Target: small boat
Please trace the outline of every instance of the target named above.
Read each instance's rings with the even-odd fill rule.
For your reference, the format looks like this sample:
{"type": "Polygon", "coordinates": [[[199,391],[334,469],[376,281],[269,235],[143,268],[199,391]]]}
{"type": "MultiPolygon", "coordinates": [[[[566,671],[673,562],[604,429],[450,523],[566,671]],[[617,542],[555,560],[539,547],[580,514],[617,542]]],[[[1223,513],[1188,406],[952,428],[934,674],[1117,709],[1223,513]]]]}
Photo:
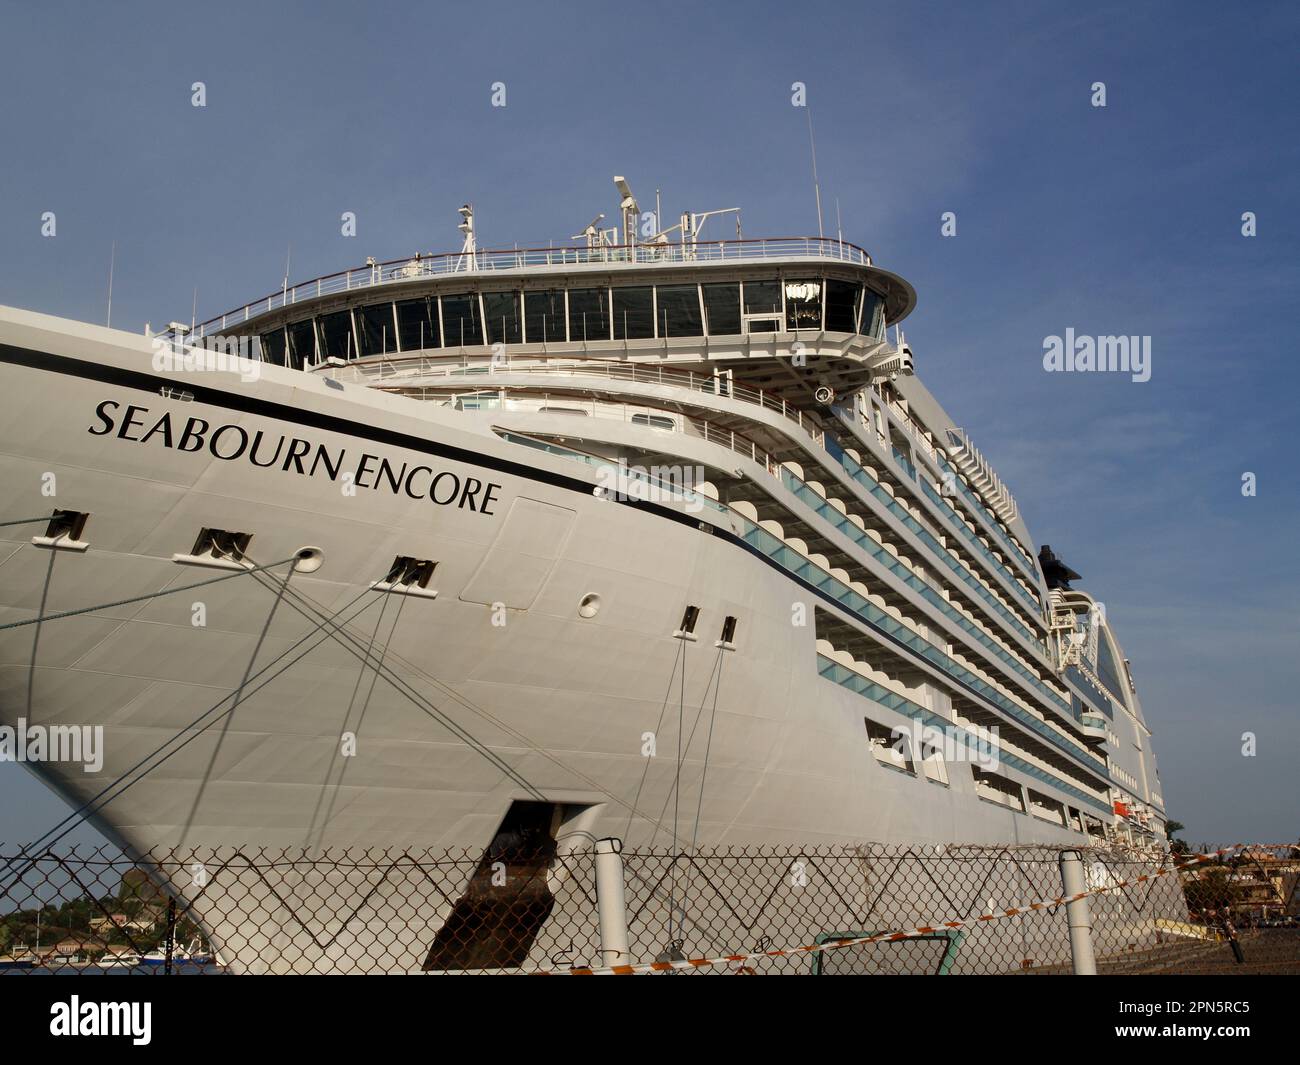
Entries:
{"type": "MultiPolygon", "coordinates": [[[[141,955],[137,964],[144,966],[163,966],[168,962],[165,949],[156,949],[141,955]]],[[[173,949],[171,960],[173,964],[184,962],[189,960],[188,952],[181,948],[173,949]]]]}
{"type": "Polygon", "coordinates": [[[113,953],[104,953],[93,965],[98,968],[131,968],[141,964],[141,958],[139,954],[133,952],[113,953]]]}

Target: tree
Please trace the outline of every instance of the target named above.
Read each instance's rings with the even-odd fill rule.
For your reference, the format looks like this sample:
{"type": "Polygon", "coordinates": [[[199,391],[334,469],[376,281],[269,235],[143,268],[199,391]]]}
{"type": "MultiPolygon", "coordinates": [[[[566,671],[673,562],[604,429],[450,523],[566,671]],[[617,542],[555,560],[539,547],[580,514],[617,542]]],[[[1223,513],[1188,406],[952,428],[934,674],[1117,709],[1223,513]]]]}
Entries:
{"type": "Polygon", "coordinates": [[[1200,915],[1209,910],[1227,910],[1239,902],[1242,894],[1240,886],[1231,880],[1231,872],[1228,868],[1216,866],[1205,870],[1199,875],[1184,883],[1184,891],[1189,911],[1192,915],[1200,915]]]}

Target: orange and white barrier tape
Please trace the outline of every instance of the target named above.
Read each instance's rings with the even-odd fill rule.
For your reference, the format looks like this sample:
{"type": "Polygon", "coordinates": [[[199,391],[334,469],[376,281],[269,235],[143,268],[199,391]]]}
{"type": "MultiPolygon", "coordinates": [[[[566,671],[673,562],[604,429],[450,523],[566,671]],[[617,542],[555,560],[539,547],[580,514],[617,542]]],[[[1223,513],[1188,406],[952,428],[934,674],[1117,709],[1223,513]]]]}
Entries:
{"type": "Polygon", "coordinates": [[[1102,895],[1144,883],[1212,861],[1236,850],[1255,848],[1263,850],[1293,847],[1298,844],[1258,845],[1237,844],[1214,852],[1189,856],[1187,861],[1110,885],[1048,900],[1040,900],[1024,905],[961,920],[945,921],[905,930],[779,949],[706,958],[648,962],[595,968],[583,967],[564,969],[531,971],[530,975],[628,975],[693,969],[765,959],[804,955],[881,942],[892,942],[931,935],[944,930],[955,930],[1053,908],[1090,897],[1102,895]]]}

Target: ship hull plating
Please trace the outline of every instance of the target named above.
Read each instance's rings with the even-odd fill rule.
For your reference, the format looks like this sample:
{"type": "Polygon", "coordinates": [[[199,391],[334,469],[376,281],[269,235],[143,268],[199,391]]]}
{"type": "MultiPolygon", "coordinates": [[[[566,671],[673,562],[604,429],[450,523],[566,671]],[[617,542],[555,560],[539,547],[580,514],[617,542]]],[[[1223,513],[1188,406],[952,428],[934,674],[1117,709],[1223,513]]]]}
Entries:
{"type": "MultiPolygon", "coordinates": [[[[251,534],[247,557],[267,571],[0,632],[0,724],[103,726],[103,769],[91,774],[76,762],[36,762],[29,766],[74,807],[94,803],[93,822],[137,855],[159,848],[485,847],[515,801],[552,802],[583,839],[618,835],[631,847],[790,842],[1078,842],[1065,828],[979,799],[968,774],[952,773],[945,786],[881,766],[863,739],[864,697],[818,675],[814,608],[834,609],[754,553],[717,521],[671,501],[651,506],[599,499],[593,470],[458,422],[457,412],[268,366],[255,382],[231,375],[156,373],[143,346],[86,326],[52,331],[49,319],[18,314],[5,322],[0,388],[11,410],[0,433],[4,521],[65,509],[88,514],[80,551],[33,545],[42,525],[0,529],[0,621],[13,622],[176,589],[234,572],[174,560],[193,552],[201,529],[251,534]],[[403,595],[375,589],[399,557],[436,562],[427,586],[403,595]],[[319,570],[289,573],[296,551],[309,544],[322,552],[319,570]],[[686,605],[699,607],[693,639],[677,633],[686,605]],[[717,646],[726,617],[737,619],[732,647],[717,646]]],[[[196,908],[219,945],[226,931],[209,900],[196,908]]]]}

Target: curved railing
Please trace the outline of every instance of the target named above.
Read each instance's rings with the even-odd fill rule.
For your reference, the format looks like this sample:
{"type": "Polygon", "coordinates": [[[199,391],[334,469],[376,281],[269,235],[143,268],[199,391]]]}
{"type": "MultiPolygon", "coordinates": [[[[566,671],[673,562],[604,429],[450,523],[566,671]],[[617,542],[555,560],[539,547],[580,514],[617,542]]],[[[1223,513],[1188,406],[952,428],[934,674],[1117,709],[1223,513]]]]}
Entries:
{"type": "MultiPolygon", "coordinates": [[[[418,355],[375,358],[322,369],[334,377],[380,387],[410,381],[415,388],[421,378],[479,379],[490,391],[495,374],[598,378],[682,388],[708,395],[753,403],[779,414],[799,427],[821,449],[826,452],[825,435],[800,409],[788,404],[783,396],[735,384],[711,374],[666,369],[661,365],[605,362],[571,363],[556,367],[541,365],[505,365],[451,366],[418,355]]],[[[965,563],[957,563],[896,502],[877,487],[874,477],[868,484],[862,467],[841,452],[837,458],[848,474],[883,502],[907,527],[927,541],[927,545],[1030,643],[1038,642],[1022,621],[1006,610],[976,579],[965,563]]],[[[733,450],[763,464],[774,473],[780,465],[747,437],[733,431],[717,429],[698,419],[687,419],[696,435],[729,447],[733,450]]],[[[999,563],[954,516],[954,521],[995,568],[999,563]]],[[[1012,579],[1012,586],[1035,612],[1038,604],[1012,579]]],[[[939,499],[922,478],[917,480],[932,499],[939,499]]],[[[621,420],[631,420],[627,403],[621,420]]],[[[593,403],[592,416],[601,416],[593,403]]]]}
{"type": "Polygon", "coordinates": [[[387,381],[397,385],[399,378],[490,378],[499,373],[504,376],[536,374],[551,377],[592,377],[643,384],[656,384],[682,388],[724,399],[732,398],[756,404],[779,414],[793,422],[821,445],[825,434],[810,420],[805,420],[801,409],[788,403],[782,395],[738,385],[712,374],[666,369],[662,366],[604,361],[587,363],[567,362],[562,366],[504,364],[498,367],[491,364],[453,366],[418,355],[373,358],[340,366],[325,366],[318,368],[333,378],[383,387],[387,381]]]}
{"type": "Polygon", "coordinates": [[[804,258],[839,261],[864,266],[872,265],[871,257],[863,248],[834,238],[781,237],[727,241],[680,243],[495,250],[423,255],[368,264],[288,286],[196,326],[193,335],[201,337],[301,300],[337,293],[434,277],[460,274],[473,278],[504,271],[571,266],[604,265],[613,267],[675,263],[693,265],[714,262],[739,262],[804,258]]]}

